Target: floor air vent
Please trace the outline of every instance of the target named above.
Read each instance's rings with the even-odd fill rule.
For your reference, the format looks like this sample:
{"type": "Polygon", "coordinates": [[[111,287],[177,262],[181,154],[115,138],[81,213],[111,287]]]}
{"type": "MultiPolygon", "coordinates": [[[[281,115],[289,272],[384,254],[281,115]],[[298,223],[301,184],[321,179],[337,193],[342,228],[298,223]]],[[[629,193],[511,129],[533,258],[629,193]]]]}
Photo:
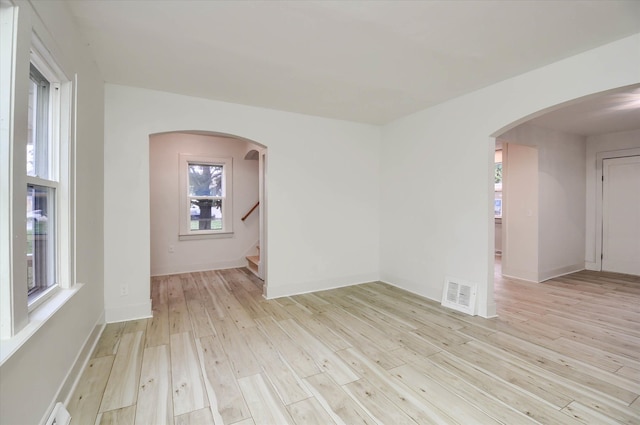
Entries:
{"type": "Polygon", "coordinates": [[[445,280],[442,299],[442,305],[449,308],[471,315],[475,315],[476,293],[477,285],[458,279],[447,277],[445,280]]]}
{"type": "Polygon", "coordinates": [[[69,413],[65,407],[62,403],[58,402],[55,406],[53,411],[47,421],[45,425],[67,425],[71,422],[71,417],[69,413]]]}

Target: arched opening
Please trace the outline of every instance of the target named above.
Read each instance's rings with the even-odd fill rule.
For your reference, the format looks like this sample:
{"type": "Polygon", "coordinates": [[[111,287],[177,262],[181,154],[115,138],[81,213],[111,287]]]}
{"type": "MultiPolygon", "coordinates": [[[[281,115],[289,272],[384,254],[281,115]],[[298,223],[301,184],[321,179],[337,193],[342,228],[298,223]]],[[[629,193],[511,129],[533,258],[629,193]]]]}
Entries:
{"type": "Polygon", "coordinates": [[[234,135],[208,131],[177,131],[150,134],[149,138],[150,236],[150,275],[155,277],[176,274],[249,267],[248,258],[253,260],[255,267],[248,269],[264,282],[263,292],[267,287],[266,176],[267,147],[259,143],[234,135]]]}
{"type": "Polygon", "coordinates": [[[635,218],[629,216],[627,224],[619,225],[626,211],[636,210],[640,201],[634,201],[630,187],[640,187],[640,165],[636,165],[638,177],[625,177],[618,189],[630,196],[620,195],[618,205],[621,218],[615,220],[620,237],[607,234],[607,218],[603,216],[603,201],[606,197],[602,181],[608,159],[637,157],[640,164],[640,85],[636,84],[591,95],[560,104],[532,114],[506,126],[493,135],[496,150],[500,150],[502,158],[502,180],[499,194],[496,184],[494,203],[494,221],[490,233],[495,236],[494,270],[496,280],[506,277],[535,282],[541,282],[582,270],[610,271],[639,274],[638,270],[624,266],[615,268],[614,264],[640,265],[640,251],[628,242],[640,235],[627,237],[627,233],[638,227],[635,218]],[[612,259],[608,266],[603,247],[608,242],[621,243],[617,248],[607,250],[612,259]]]}

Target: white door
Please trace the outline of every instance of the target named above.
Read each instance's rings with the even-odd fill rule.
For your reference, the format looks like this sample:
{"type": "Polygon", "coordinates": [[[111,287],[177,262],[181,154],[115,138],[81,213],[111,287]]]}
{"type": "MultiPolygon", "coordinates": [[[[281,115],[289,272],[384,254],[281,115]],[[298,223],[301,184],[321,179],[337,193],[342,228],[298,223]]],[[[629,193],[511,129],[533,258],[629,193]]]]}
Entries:
{"type": "Polygon", "coordinates": [[[602,270],[631,274],[640,275],[640,155],[620,158],[603,160],[603,181],[602,270]]]}

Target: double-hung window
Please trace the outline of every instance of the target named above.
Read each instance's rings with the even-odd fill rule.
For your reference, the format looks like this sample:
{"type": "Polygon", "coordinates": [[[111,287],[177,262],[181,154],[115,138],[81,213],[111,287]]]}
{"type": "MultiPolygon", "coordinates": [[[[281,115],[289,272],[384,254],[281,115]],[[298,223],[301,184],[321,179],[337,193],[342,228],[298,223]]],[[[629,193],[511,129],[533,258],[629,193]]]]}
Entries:
{"type": "Polygon", "coordinates": [[[26,244],[26,286],[28,311],[32,310],[45,301],[57,287],[69,288],[72,284],[73,278],[71,259],[73,239],[73,229],[71,213],[71,177],[72,173],[71,122],[71,101],[72,85],[47,49],[34,34],[32,41],[29,70],[26,139],[25,174],[25,198],[26,244]]]}
{"type": "Polygon", "coordinates": [[[37,309],[39,318],[50,317],[53,311],[44,307],[54,294],[61,294],[56,300],[66,299],[72,292],[59,292],[57,288],[71,288],[74,283],[73,247],[74,243],[73,204],[74,200],[73,183],[74,152],[72,135],[73,121],[73,84],[55,59],[53,53],[33,31],[28,53],[24,43],[15,43],[18,25],[29,20],[20,21],[17,8],[3,2],[0,6],[0,72],[0,83],[3,95],[0,101],[0,116],[2,123],[0,134],[0,202],[0,227],[3,237],[0,243],[0,339],[11,339],[24,329],[37,309]]]}
{"type": "Polygon", "coordinates": [[[30,66],[29,85],[28,118],[26,154],[26,224],[27,246],[27,284],[28,300],[31,304],[58,283],[58,243],[57,236],[58,222],[57,218],[59,191],[59,129],[57,125],[59,121],[60,85],[56,82],[49,81],[32,62],[30,66]]]}
{"type": "Polygon", "coordinates": [[[218,235],[230,235],[232,231],[232,204],[231,199],[232,181],[232,158],[217,158],[188,155],[180,155],[180,183],[181,187],[180,218],[180,236],[185,238],[200,237],[214,237],[218,235]]]}

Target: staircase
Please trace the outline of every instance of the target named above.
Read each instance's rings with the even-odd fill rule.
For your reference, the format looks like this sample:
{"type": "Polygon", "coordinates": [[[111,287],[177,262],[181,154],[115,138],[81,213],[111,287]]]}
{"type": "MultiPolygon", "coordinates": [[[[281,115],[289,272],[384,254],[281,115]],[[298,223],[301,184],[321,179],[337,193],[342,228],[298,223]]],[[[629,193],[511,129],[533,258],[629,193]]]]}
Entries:
{"type": "Polygon", "coordinates": [[[248,263],[247,268],[251,271],[258,277],[260,278],[259,274],[260,254],[260,246],[257,246],[258,254],[254,256],[247,256],[246,258],[248,263]]]}

